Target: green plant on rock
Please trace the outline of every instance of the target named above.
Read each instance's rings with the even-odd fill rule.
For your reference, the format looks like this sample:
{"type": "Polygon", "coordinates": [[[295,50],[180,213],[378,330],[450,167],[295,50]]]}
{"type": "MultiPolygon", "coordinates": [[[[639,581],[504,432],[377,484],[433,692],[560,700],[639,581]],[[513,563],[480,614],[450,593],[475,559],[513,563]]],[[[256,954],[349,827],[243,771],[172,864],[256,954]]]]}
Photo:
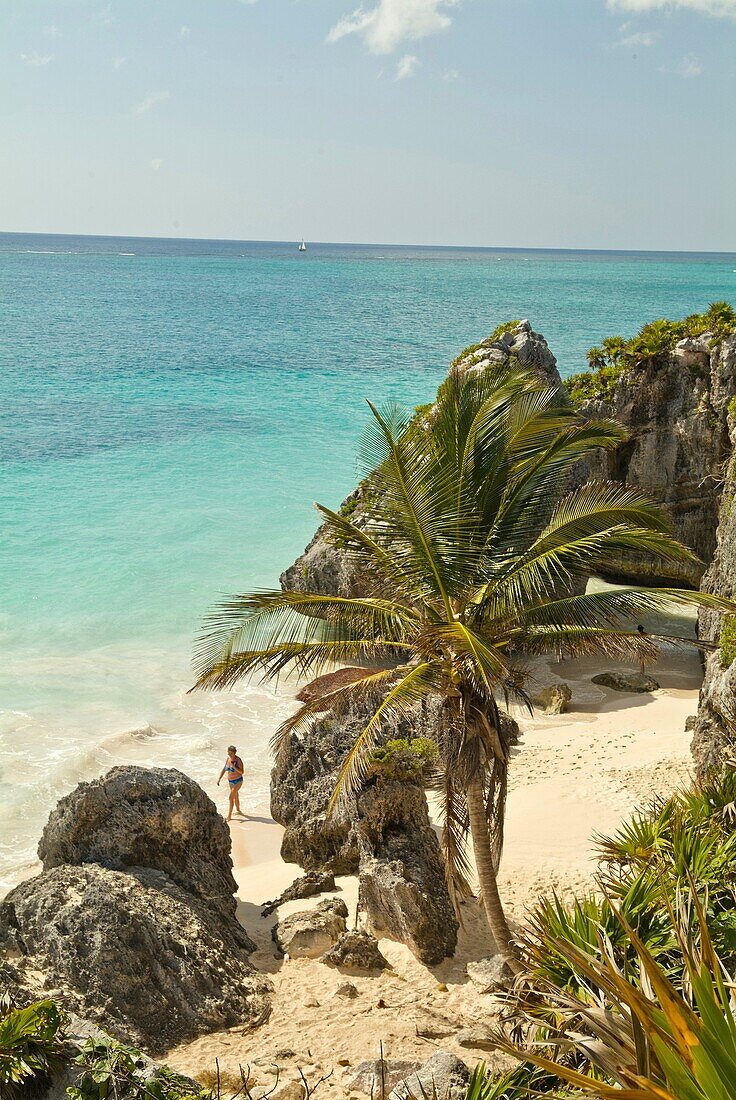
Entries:
{"type": "Polygon", "coordinates": [[[436,766],[438,759],[438,745],[432,738],[418,737],[413,739],[403,738],[390,740],[372,750],[369,757],[370,769],[373,774],[387,779],[418,783],[427,780],[436,766]]]}
{"type": "Polygon", "coordinates": [[[211,1090],[194,1085],[167,1067],[158,1067],[152,1075],[140,1051],[106,1038],[91,1037],[86,1041],[74,1063],[79,1069],[78,1084],[67,1089],[69,1100],[211,1100],[211,1090]]]}
{"type": "Polygon", "coordinates": [[[6,995],[0,1001],[0,1096],[9,1100],[26,1096],[32,1083],[46,1079],[50,1071],[62,1060],[64,1053],[64,1039],[67,1019],[64,1013],[50,1000],[41,1001],[25,1007],[15,1007],[10,996],[6,995]]]}
{"type": "Polygon", "coordinates": [[[277,753],[321,717],[351,704],[368,713],[342,763],[328,812],[341,808],[370,775],[370,755],[394,720],[416,718],[418,705],[431,699],[437,706],[438,775],[447,876],[455,901],[470,893],[467,830],[473,845],[482,901],[499,952],[515,954],[498,887],[510,748],[498,701],[512,698],[527,703],[524,656],[542,653],[606,655],[635,660],[656,656],[656,636],[636,631],[637,615],[680,602],[733,611],[733,602],[705,592],[633,587],[568,595],[581,580],[601,570],[619,553],[638,552],[657,564],[693,560],[692,552],[673,539],[662,511],[634,487],[589,483],[568,492],[570,469],[597,448],[614,449],[627,435],[613,420],[579,419],[558,389],[529,371],[502,363],[477,374],[454,368],[439,390],[431,424],[424,425],[394,408],[382,413],[374,408],[362,455],[377,491],[372,509],[360,526],[326,507],[319,508],[328,531],[337,535],[359,573],[376,578],[375,595],[358,597],[276,590],[233,597],[211,614],[197,652],[198,688],[226,688],[255,673],[269,680],[290,669],[311,680],[343,663],[363,666],[365,675],[339,688],[325,686],[280,726],[273,741],[277,753]]]}
{"type": "Polygon", "coordinates": [[[723,617],[720,630],[720,659],[722,668],[727,669],[736,659],[736,615],[728,615],[723,617]]]}
{"type": "Polygon", "coordinates": [[[494,330],[488,340],[488,342],[493,342],[498,340],[502,336],[508,332],[513,331],[520,325],[520,319],[512,319],[498,325],[494,330]]]}

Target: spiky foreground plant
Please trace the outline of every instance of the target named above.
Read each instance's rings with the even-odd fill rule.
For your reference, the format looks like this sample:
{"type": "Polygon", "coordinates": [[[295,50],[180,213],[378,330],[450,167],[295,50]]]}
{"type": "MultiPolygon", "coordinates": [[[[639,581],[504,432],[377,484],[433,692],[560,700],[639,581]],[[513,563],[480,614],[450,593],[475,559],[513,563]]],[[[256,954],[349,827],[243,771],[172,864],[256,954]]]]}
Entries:
{"type": "Polygon", "coordinates": [[[429,413],[412,420],[394,410],[384,415],[372,406],[373,422],[362,452],[371,480],[371,506],[358,522],[318,505],[329,533],[374,582],[376,595],[357,598],[287,591],[258,592],[233,598],[212,613],[197,653],[198,687],[222,689],[255,672],[271,680],[287,669],[311,679],[340,663],[364,665],[353,683],[317,692],[274,736],[276,751],[319,716],[361,697],[373,711],[343,764],[331,806],[357,790],[367,775],[370,753],[389,720],[409,714],[428,696],[442,699],[439,765],[445,828],[443,846],[454,900],[469,890],[470,867],[464,840],[469,825],[484,908],[499,951],[513,952],[496,880],[502,845],[508,751],[496,700],[511,697],[525,701],[523,655],[551,652],[561,655],[600,653],[619,659],[655,658],[656,642],[633,629],[638,616],[678,601],[731,610],[730,602],[703,593],[631,587],[574,596],[575,583],[603,568],[610,558],[637,552],[660,562],[693,561],[692,553],[672,538],[662,511],[636,489],[592,482],[566,493],[571,466],[597,448],[613,448],[626,438],[624,428],[611,420],[580,420],[559,391],[521,368],[489,368],[481,372],[452,369],[429,413]]]}

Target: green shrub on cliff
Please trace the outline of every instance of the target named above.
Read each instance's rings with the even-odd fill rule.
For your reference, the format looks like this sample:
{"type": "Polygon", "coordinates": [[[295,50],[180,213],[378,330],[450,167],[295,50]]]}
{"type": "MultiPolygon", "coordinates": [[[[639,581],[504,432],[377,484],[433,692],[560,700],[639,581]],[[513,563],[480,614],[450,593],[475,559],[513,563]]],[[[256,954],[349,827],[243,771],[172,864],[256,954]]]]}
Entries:
{"type": "Polygon", "coordinates": [[[657,360],[670,352],[681,339],[710,334],[712,347],[736,331],[736,311],[728,302],[715,302],[702,314],[693,314],[681,321],[656,320],[647,324],[633,337],[627,340],[619,336],[606,338],[600,347],[592,347],[587,354],[589,370],[572,376],[566,383],[573,406],[577,408],[586,400],[593,399],[609,401],[613,398],[616,384],[623,373],[657,360]]]}
{"type": "Polygon", "coordinates": [[[67,1089],[69,1100],[146,1100],[212,1100],[211,1090],[196,1086],[165,1066],[159,1067],[153,1077],[149,1075],[147,1064],[140,1051],[112,1040],[94,1037],[87,1040],[74,1063],[79,1069],[78,1084],[67,1089]]]}
{"type": "Polygon", "coordinates": [[[389,779],[407,782],[420,782],[428,778],[438,759],[438,747],[435,741],[425,736],[411,739],[404,738],[390,740],[383,745],[373,749],[370,755],[370,766],[373,774],[389,779]]]}

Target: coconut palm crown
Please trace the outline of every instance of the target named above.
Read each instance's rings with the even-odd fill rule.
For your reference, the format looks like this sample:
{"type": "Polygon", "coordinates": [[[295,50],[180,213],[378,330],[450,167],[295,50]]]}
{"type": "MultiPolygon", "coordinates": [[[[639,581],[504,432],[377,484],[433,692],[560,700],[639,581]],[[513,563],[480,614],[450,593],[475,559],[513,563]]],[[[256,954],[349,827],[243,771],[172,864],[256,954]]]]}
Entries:
{"type": "Polygon", "coordinates": [[[604,654],[619,659],[656,658],[656,639],[636,630],[636,616],[679,601],[734,611],[730,602],[696,591],[631,587],[581,594],[584,581],[615,558],[635,552],[665,564],[693,560],[694,554],[672,537],[662,511],[635,488],[592,482],[570,490],[572,466],[596,448],[613,448],[627,437],[623,427],[610,420],[582,420],[572,410],[563,391],[518,366],[451,371],[428,415],[414,417],[375,409],[361,454],[370,475],[366,506],[355,520],[318,505],[331,538],[357,563],[369,595],[356,598],[296,591],[263,591],[230,599],[210,614],[197,652],[198,687],[223,689],[256,672],[271,681],[286,669],[311,680],[340,664],[361,666],[353,682],[310,694],[307,702],[279,728],[273,740],[276,751],[315,719],[360,698],[367,720],[342,766],[330,809],[357,791],[367,775],[370,752],[393,719],[416,714],[423,699],[441,699],[438,782],[444,816],[443,848],[453,901],[469,892],[470,865],[464,841],[470,831],[484,907],[499,951],[513,952],[496,882],[501,851],[509,747],[497,706],[500,699],[526,701],[524,656],[550,652],[560,655],[604,654]]]}

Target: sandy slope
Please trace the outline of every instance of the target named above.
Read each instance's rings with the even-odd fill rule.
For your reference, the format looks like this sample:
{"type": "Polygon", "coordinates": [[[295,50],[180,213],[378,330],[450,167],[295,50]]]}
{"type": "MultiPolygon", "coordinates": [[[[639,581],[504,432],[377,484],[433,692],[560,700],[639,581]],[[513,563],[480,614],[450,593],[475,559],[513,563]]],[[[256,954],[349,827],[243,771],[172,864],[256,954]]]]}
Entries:
{"type": "MultiPolygon", "coordinates": [[[[275,957],[270,931],[276,917],[260,918],[260,904],[277,895],[300,871],[278,859],[281,828],[269,820],[251,820],[232,824],[241,919],[259,946],[253,964],[271,975],[275,988],[271,1021],[254,1033],[242,1035],[239,1030],[211,1035],[170,1052],[168,1063],[195,1076],[213,1067],[217,1057],[225,1074],[249,1064],[260,1085],[274,1085],[273,1063],[282,1067],[279,1085],[295,1079],[298,1063],[312,1080],[331,1069],[333,1074],[317,1095],[349,1096],[348,1084],[359,1061],[378,1056],[381,1042],[387,1058],[423,1061],[438,1047],[456,1052],[469,1063],[494,1056],[458,1045],[457,1034],[463,1029],[481,1030],[493,1014],[492,998],[479,995],[465,975],[466,961],[491,953],[492,945],[474,901],[466,905],[458,955],[432,970],[419,963],[403,945],[383,940],[380,947],[395,970],[379,977],[350,977],[312,959],[283,962],[275,957]],[[348,979],[358,988],[358,997],[349,1001],[334,993],[340,983],[348,979]],[[436,1038],[421,1038],[416,1031],[435,1032],[436,1038]]],[[[666,666],[652,669],[662,688],[652,696],[623,695],[591,684],[590,677],[601,665],[580,661],[543,666],[540,675],[564,678],[573,688],[572,713],[557,717],[518,717],[523,735],[513,755],[501,890],[511,916],[518,921],[541,892],[580,890],[592,885],[591,835],[610,832],[643,801],[657,793],[669,793],[687,777],[690,764],[685,719],[695,711],[701,675],[697,655],[667,653],[666,666]]],[[[353,878],[338,883],[354,915],[357,891],[353,878]]],[[[284,906],[278,916],[316,904],[317,899],[284,906]]]]}

